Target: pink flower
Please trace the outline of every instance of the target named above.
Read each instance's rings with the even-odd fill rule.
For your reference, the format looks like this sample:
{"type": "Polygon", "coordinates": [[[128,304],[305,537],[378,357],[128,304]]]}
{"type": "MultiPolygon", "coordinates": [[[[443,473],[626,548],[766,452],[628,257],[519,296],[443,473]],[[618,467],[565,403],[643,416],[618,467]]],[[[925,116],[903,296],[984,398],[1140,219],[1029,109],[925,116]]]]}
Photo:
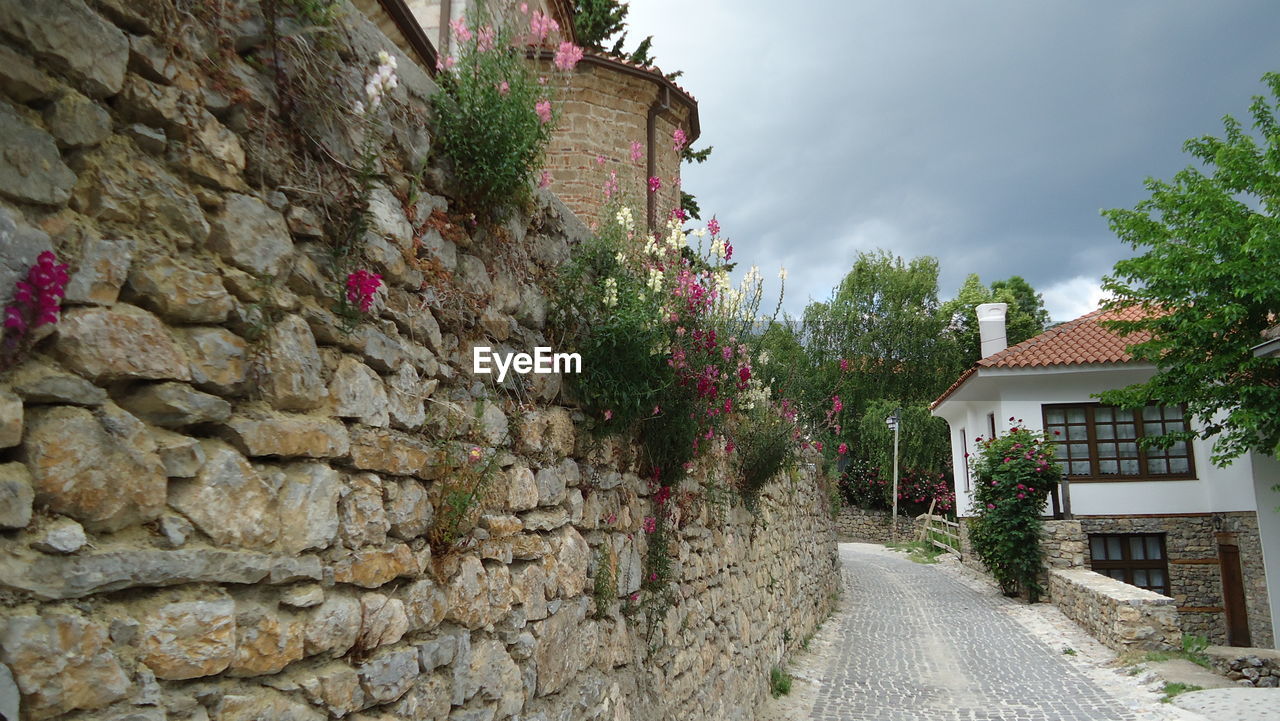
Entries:
{"type": "Polygon", "coordinates": [[[573,70],[577,63],[582,60],[584,53],[582,48],[567,41],[560,44],[554,58],[554,63],[557,68],[565,72],[569,72],[573,70]]]}
{"type": "Polygon", "coordinates": [[[545,99],[537,102],[535,106],[535,111],[543,124],[549,123],[551,121],[552,111],[550,101],[545,99]]]}
{"type": "Polygon", "coordinates": [[[347,300],[351,303],[359,306],[360,310],[367,313],[371,308],[374,296],[381,285],[381,274],[372,274],[362,268],[348,275],[347,284],[347,300]]]}
{"type": "Polygon", "coordinates": [[[470,41],[472,37],[472,32],[467,28],[465,19],[459,18],[449,22],[454,35],[460,42],[465,43],[470,41]]]}
{"type": "Polygon", "coordinates": [[[477,50],[480,52],[486,52],[493,49],[495,44],[496,34],[495,30],[491,25],[486,25],[477,30],[477,50]]]}
{"type": "Polygon", "coordinates": [[[468,460],[473,463],[479,462],[482,458],[482,450],[478,447],[472,447],[468,454],[468,460]]]}
{"type": "Polygon", "coordinates": [[[641,143],[637,141],[632,141],[630,145],[630,157],[632,162],[638,162],[643,156],[643,147],[641,143]]]}
{"type": "Polygon", "coordinates": [[[838,395],[832,396],[833,402],[832,410],[834,413],[838,413],[842,411],[843,407],[842,401],[838,395]]]}
{"type": "Polygon", "coordinates": [[[559,29],[558,23],[553,19],[540,11],[534,11],[530,19],[530,33],[540,42],[546,40],[549,34],[559,29]]]}
{"type": "Polygon", "coordinates": [[[820,452],[821,452],[823,448],[823,444],[820,442],[815,442],[812,444],[814,449],[820,452]]]}
{"type": "Polygon", "coordinates": [[[653,410],[652,415],[658,415],[662,412],[660,406],[656,405],[655,405],[653,410]]]}
{"type": "Polygon", "coordinates": [[[456,65],[456,59],[452,56],[438,56],[436,67],[437,71],[445,71],[450,70],[456,65]]]}
{"type": "Polygon", "coordinates": [[[504,80],[496,85],[497,89],[500,94],[504,96],[509,94],[510,90],[509,82],[504,80]]]}
{"type": "Polygon", "coordinates": [[[648,178],[648,185],[650,193],[659,191],[661,187],[661,179],[656,176],[648,178]]]}
{"type": "Polygon", "coordinates": [[[839,366],[841,371],[848,371],[849,367],[849,360],[842,358],[839,361],[839,366]]]}
{"type": "Polygon", "coordinates": [[[649,577],[649,581],[652,583],[657,581],[659,576],[655,573],[657,572],[652,572],[649,577]]]}
{"type": "Polygon", "coordinates": [[[644,519],[643,524],[644,531],[651,534],[656,531],[656,518],[649,516],[644,519]]]}
{"type": "Polygon", "coordinates": [[[736,447],[732,441],[726,441],[725,448],[725,454],[732,454],[736,447]]]}
{"type": "Polygon", "coordinates": [[[541,172],[538,185],[542,188],[550,187],[552,180],[549,171],[543,170],[541,172]]]}
{"type": "Polygon", "coordinates": [[[676,128],[673,133],[673,146],[675,151],[678,152],[682,151],[687,144],[687,137],[682,128],[676,128]]]}
{"type": "Polygon", "coordinates": [[[716,217],[713,216],[707,224],[707,229],[711,236],[715,237],[719,235],[721,227],[716,217]]]}
{"type": "Polygon", "coordinates": [[[606,409],[603,414],[604,420],[607,421],[611,420],[613,416],[613,411],[610,409],[606,409]]]}
{"type": "Polygon", "coordinates": [[[848,448],[847,443],[840,443],[837,449],[837,453],[840,455],[846,455],[848,452],[848,448]]]}
{"type": "Polygon", "coordinates": [[[634,602],[638,600],[639,596],[639,592],[633,592],[629,597],[630,601],[634,602]]]}

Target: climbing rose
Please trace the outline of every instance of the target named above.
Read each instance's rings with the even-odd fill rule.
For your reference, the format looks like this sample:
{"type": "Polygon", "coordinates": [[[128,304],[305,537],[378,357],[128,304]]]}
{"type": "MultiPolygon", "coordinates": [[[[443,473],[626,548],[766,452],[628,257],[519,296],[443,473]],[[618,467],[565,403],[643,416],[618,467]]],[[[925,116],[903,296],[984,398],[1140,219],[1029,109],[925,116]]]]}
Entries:
{"type": "Polygon", "coordinates": [[[372,305],[374,296],[381,285],[381,274],[371,274],[363,268],[350,274],[347,280],[347,298],[349,302],[358,306],[362,312],[368,312],[372,305]]]}

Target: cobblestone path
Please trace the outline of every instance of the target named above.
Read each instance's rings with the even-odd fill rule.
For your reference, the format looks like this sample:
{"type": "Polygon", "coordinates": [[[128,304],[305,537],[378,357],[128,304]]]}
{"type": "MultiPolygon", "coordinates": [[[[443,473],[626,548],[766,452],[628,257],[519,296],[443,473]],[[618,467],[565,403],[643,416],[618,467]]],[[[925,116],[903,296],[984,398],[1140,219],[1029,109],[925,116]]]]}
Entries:
{"type": "Polygon", "coordinates": [[[1137,718],[1130,709],[1069,664],[1060,649],[1050,648],[1013,620],[1005,610],[1009,601],[997,595],[980,592],[931,566],[912,563],[903,555],[842,543],[840,556],[845,570],[844,612],[831,619],[839,652],[830,655],[821,673],[809,719],[824,721],[1126,721],[1137,718]]]}

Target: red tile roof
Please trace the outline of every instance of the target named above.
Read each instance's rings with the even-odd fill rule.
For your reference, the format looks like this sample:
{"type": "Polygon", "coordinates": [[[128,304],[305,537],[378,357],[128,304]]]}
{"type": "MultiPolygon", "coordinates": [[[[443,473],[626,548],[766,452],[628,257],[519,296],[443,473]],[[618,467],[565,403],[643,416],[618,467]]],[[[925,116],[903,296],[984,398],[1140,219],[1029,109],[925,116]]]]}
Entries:
{"type": "Polygon", "coordinates": [[[1136,332],[1123,337],[1101,325],[1105,320],[1140,320],[1147,312],[1136,305],[1117,311],[1097,310],[1071,321],[1065,322],[1025,341],[981,359],[963,374],[930,405],[935,409],[981,368],[1022,368],[1123,363],[1132,360],[1127,347],[1150,339],[1150,333],[1136,332]]]}

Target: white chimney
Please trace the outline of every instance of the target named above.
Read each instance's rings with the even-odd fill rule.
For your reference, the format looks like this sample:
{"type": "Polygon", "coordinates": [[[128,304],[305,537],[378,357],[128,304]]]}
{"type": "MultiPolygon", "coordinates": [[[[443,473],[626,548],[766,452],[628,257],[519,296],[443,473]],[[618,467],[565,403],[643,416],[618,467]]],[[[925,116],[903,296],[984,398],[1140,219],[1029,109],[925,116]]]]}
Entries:
{"type": "Polygon", "coordinates": [[[1006,335],[1006,321],[1007,303],[985,303],[977,306],[976,311],[979,327],[981,346],[981,357],[985,358],[1003,350],[1008,346],[1006,335]]]}

